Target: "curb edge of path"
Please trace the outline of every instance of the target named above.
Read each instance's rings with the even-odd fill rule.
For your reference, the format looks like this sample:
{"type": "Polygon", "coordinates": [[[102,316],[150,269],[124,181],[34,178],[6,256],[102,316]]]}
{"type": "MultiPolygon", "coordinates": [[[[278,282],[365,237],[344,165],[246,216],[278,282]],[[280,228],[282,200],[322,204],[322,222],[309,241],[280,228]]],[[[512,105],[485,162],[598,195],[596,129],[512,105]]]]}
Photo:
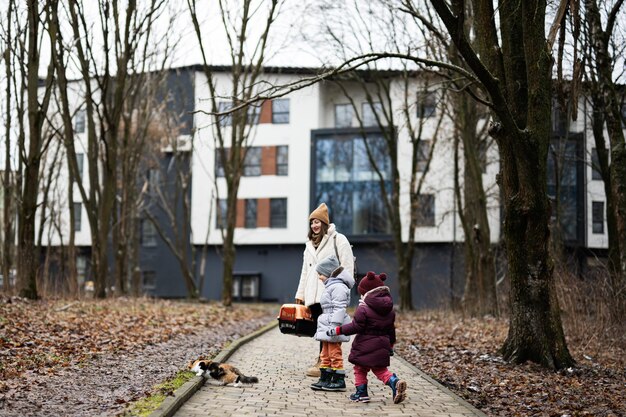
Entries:
{"type": "MultiPolygon", "coordinates": [[[[161,405],[148,416],[150,417],[170,417],[174,415],[189,398],[205,384],[205,378],[201,376],[195,376],[184,384],[174,392],[172,396],[167,396],[161,405]]],[[[278,321],[274,320],[254,332],[235,340],[217,354],[212,360],[218,362],[225,362],[239,347],[272,329],[278,325],[278,321]]]]}
{"type": "Polygon", "coordinates": [[[488,417],[485,413],[478,409],[474,406],[453,392],[434,379],[399,355],[395,355],[395,358],[401,362],[410,369],[421,376],[424,379],[441,391],[452,398],[460,405],[472,412],[472,413],[478,417],[488,417]]]}

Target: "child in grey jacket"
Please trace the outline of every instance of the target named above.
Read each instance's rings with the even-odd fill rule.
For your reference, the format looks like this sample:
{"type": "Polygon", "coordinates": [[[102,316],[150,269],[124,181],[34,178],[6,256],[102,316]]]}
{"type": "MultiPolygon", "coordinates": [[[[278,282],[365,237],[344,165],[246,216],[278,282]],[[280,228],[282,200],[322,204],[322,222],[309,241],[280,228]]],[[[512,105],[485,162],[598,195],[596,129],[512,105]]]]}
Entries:
{"type": "Polygon", "coordinates": [[[351,322],[346,310],[350,300],[350,291],[355,283],[354,278],[342,268],[336,256],[332,255],[319,262],[316,268],[319,278],[324,284],[324,289],[320,301],[322,312],[318,319],[317,330],[314,338],[322,342],[322,351],[320,355],[320,379],[315,383],[310,385],[313,390],[340,391],[346,391],[345,378],[345,370],[343,366],[343,361],[341,343],[349,341],[349,336],[342,335],[332,336],[327,335],[326,331],[351,322]]]}

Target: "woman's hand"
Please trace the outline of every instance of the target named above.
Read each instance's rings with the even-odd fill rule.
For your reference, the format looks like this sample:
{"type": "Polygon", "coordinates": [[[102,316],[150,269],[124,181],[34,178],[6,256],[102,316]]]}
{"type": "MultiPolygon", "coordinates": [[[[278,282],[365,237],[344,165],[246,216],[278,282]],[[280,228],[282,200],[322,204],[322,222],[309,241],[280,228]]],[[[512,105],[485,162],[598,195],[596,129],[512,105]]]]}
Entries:
{"type": "Polygon", "coordinates": [[[300,299],[296,298],[295,301],[296,304],[304,305],[304,301],[300,299]]]}

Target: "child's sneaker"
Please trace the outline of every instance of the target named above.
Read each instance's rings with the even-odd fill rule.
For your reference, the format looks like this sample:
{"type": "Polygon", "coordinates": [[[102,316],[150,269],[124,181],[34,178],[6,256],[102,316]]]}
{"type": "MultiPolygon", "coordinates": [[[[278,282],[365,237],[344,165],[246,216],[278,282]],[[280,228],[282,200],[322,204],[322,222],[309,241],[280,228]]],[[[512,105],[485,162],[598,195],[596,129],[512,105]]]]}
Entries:
{"type": "Polygon", "coordinates": [[[349,397],[351,401],[368,403],[370,400],[370,398],[367,391],[367,384],[361,384],[363,385],[356,386],[356,392],[350,395],[349,397]]]}
{"type": "Polygon", "coordinates": [[[395,405],[403,401],[406,397],[406,391],[407,385],[405,381],[399,379],[394,373],[386,384],[392,388],[393,401],[395,405]]]}

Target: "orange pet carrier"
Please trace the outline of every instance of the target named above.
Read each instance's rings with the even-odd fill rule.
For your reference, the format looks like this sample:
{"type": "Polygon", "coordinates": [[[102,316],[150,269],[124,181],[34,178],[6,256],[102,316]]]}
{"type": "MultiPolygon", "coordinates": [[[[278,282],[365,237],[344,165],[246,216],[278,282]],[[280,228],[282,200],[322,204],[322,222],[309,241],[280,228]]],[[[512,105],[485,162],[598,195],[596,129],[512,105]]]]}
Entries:
{"type": "Polygon", "coordinates": [[[316,331],[316,324],[312,317],[310,309],[304,305],[296,304],[285,304],[281,306],[278,318],[279,326],[280,331],[285,334],[290,334],[298,336],[312,337],[316,331]]]}

